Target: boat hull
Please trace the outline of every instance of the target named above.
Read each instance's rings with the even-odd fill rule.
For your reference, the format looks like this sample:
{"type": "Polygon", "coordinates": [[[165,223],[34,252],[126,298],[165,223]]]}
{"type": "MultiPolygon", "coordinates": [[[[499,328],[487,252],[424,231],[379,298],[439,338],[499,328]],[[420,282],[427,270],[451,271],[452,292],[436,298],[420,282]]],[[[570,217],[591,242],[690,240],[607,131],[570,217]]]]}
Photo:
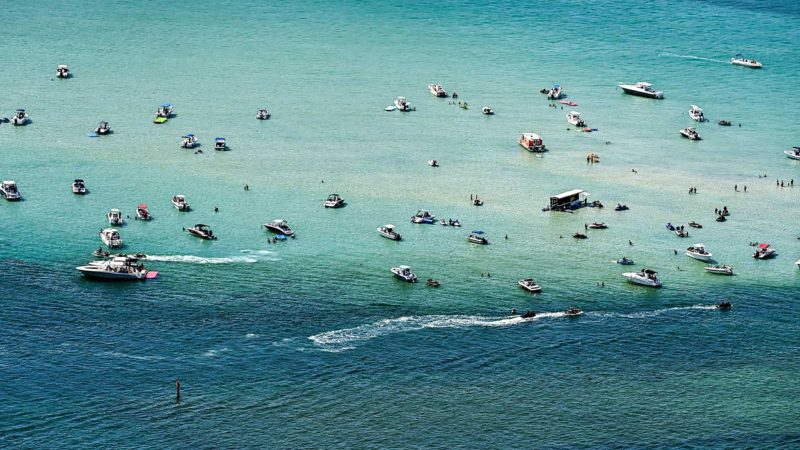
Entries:
{"type": "Polygon", "coordinates": [[[82,266],[77,268],[86,278],[119,281],[134,281],[145,280],[147,277],[147,271],[132,273],[107,271],[99,266],[92,265],[88,266],[82,266]]]}
{"type": "Polygon", "coordinates": [[[655,92],[650,92],[619,86],[625,93],[630,95],[653,99],[663,99],[663,95],[659,93],[655,92]]]}

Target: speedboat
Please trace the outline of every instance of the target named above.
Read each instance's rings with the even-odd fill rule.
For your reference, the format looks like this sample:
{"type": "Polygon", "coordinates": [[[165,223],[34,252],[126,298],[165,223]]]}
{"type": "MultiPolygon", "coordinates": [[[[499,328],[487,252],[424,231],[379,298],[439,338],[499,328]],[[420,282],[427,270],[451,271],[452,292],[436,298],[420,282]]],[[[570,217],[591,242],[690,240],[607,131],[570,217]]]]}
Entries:
{"type": "Polygon", "coordinates": [[[703,269],[708,272],[713,274],[726,275],[733,275],[733,271],[731,266],[727,265],[709,265],[703,269]]]}
{"type": "Polygon", "coordinates": [[[661,287],[662,283],[660,279],[657,276],[657,272],[650,269],[643,269],[638,272],[631,272],[623,273],[622,276],[626,278],[630,283],[640,285],[652,287],[661,287]]]}
{"type": "Polygon", "coordinates": [[[557,100],[561,98],[563,94],[563,92],[562,88],[559,83],[554,83],[551,88],[546,90],[546,95],[549,100],[557,100]]]}
{"type": "Polygon", "coordinates": [[[732,304],[729,302],[723,301],[716,306],[717,309],[724,310],[730,309],[732,308],[732,304]]]}
{"type": "Polygon", "coordinates": [[[173,108],[171,104],[167,103],[163,103],[157,110],[156,115],[158,117],[166,118],[167,119],[171,118],[174,114],[173,108]]]}
{"type": "Polygon", "coordinates": [[[199,141],[194,134],[187,134],[182,137],[180,145],[181,148],[192,149],[199,145],[199,141]]]}
{"type": "Polygon", "coordinates": [[[634,261],[626,257],[622,257],[622,258],[617,260],[616,263],[622,265],[633,265],[634,263],[634,261]]]}
{"type": "Polygon", "coordinates": [[[763,243],[765,244],[759,244],[756,250],[753,254],[754,259],[769,259],[773,257],[777,254],[775,250],[769,244],[763,243]]]}
{"type": "Polygon", "coordinates": [[[492,108],[484,106],[482,109],[482,113],[485,115],[494,115],[494,112],[492,108]]]}
{"type": "Polygon", "coordinates": [[[526,278],[528,279],[519,280],[518,285],[522,288],[530,292],[541,292],[542,289],[540,285],[536,283],[533,278],[526,278]]]}
{"type": "Polygon", "coordinates": [[[95,130],[96,135],[107,135],[111,133],[111,129],[109,123],[106,121],[101,121],[98,126],[95,130]]]}
{"type": "Polygon", "coordinates": [[[703,112],[701,108],[695,105],[691,105],[691,107],[689,111],[689,115],[692,120],[699,122],[705,122],[706,120],[704,116],[703,112]]]}
{"type": "Polygon", "coordinates": [[[58,65],[56,71],[56,77],[64,79],[69,78],[70,74],[68,66],[61,64],[63,65],[58,65]]]}
{"type": "Polygon", "coordinates": [[[345,203],[343,198],[338,194],[334,193],[329,195],[327,199],[324,203],[324,208],[338,208],[344,206],[345,203]]]}
{"type": "Polygon", "coordinates": [[[269,119],[270,115],[270,114],[267,109],[259,109],[256,115],[256,119],[261,120],[265,120],[269,119]]]}
{"type": "Polygon", "coordinates": [[[217,239],[217,235],[215,235],[211,229],[207,225],[203,224],[197,224],[192,227],[187,228],[187,232],[193,235],[201,238],[207,240],[213,240],[217,239]]]}
{"type": "Polygon", "coordinates": [[[187,201],[184,195],[179,194],[172,197],[172,203],[177,210],[185,212],[190,210],[190,206],[187,201]]]}
{"type": "Polygon", "coordinates": [[[704,227],[700,224],[694,221],[691,221],[687,224],[691,227],[699,229],[703,228],[704,227]]]}
{"type": "Polygon", "coordinates": [[[571,236],[576,239],[587,239],[588,237],[586,234],[578,232],[575,233],[571,236]]]}
{"type": "Polygon", "coordinates": [[[398,241],[402,239],[401,235],[395,231],[394,225],[386,224],[385,226],[377,228],[378,233],[384,237],[388,239],[398,241]]]}
{"type": "Polygon", "coordinates": [[[470,234],[468,235],[467,239],[468,241],[476,244],[485,245],[489,244],[488,240],[483,236],[484,232],[479,230],[475,230],[470,234]]]}
{"type": "Polygon", "coordinates": [[[731,64],[736,65],[742,66],[755,69],[761,69],[763,65],[759,61],[752,59],[745,58],[742,54],[738,54],[734,56],[736,57],[731,58],[731,64]]]}
{"type": "Polygon", "coordinates": [[[411,217],[411,222],[418,224],[424,223],[425,224],[435,224],[435,216],[431,214],[426,210],[419,210],[415,215],[411,217]]]}
{"type": "Polygon", "coordinates": [[[222,137],[216,137],[215,140],[215,145],[214,149],[218,151],[223,151],[228,149],[228,147],[226,143],[226,139],[222,137]]]}
{"type": "Polygon", "coordinates": [[[437,97],[442,98],[448,97],[448,95],[441,85],[437,84],[430,84],[429,83],[428,88],[432,95],[433,95],[437,97]]]}
{"type": "Polygon", "coordinates": [[[575,307],[570,307],[565,311],[565,315],[568,317],[573,317],[581,315],[583,312],[579,309],[575,307]]]}
{"type": "Polygon", "coordinates": [[[391,272],[397,277],[407,282],[417,282],[417,276],[412,272],[410,267],[406,265],[402,265],[400,266],[391,268],[391,272]]]}
{"type": "Polygon", "coordinates": [[[75,179],[72,184],[72,192],[77,195],[83,195],[87,193],[87,191],[84,180],[80,179],[75,179]]]}
{"type": "Polygon", "coordinates": [[[800,160],[800,147],[793,147],[793,148],[789,150],[785,150],[784,153],[787,157],[796,160],[800,160]]]}
{"type": "Polygon", "coordinates": [[[629,209],[629,207],[628,206],[624,204],[619,203],[615,206],[614,210],[617,211],[625,211],[629,209]]]}
{"type": "Polygon", "coordinates": [[[518,142],[522,147],[531,152],[544,152],[546,148],[540,135],[530,132],[525,132],[527,133],[522,133],[518,141],[518,142]]]}
{"type": "Polygon", "coordinates": [[[570,111],[566,116],[567,121],[571,124],[577,127],[581,128],[586,127],[586,124],[581,117],[579,112],[575,111],[570,111]]]}
{"type": "Polygon", "coordinates": [[[122,241],[119,234],[118,230],[111,228],[107,228],[100,231],[99,235],[101,240],[107,247],[112,248],[117,248],[122,247],[122,241]]]}
{"type": "Polygon", "coordinates": [[[126,255],[114,257],[110,260],[100,262],[100,264],[91,264],[75,268],[82,273],[85,277],[90,278],[109,280],[142,280],[156,278],[157,272],[147,271],[143,264],[139,263],[139,259],[133,256],[126,255]]]}
{"type": "Polygon", "coordinates": [[[113,226],[117,226],[122,225],[124,220],[121,213],[119,209],[114,208],[107,213],[107,217],[109,224],[113,226]]]}
{"type": "Polygon", "coordinates": [[[680,134],[684,137],[690,140],[700,140],[702,139],[697,131],[694,127],[688,127],[680,130],[680,134]]]}
{"type": "Polygon", "coordinates": [[[438,160],[434,160],[430,160],[426,163],[430,166],[433,167],[439,167],[438,160]]]}
{"type": "Polygon", "coordinates": [[[587,226],[590,229],[605,229],[609,227],[605,224],[606,223],[601,222],[593,222],[587,226]]]}
{"type": "Polygon", "coordinates": [[[152,219],[152,216],[148,209],[148,206],[145,204],[139,204],[136,209],[136,216],[138,220],[143,220],[147,221],[152,219]]]}
{"type": "Polygon", "coordinates": [[[526,310],[522,315],[521,313],[520,318],[526,319],[527,318],[532,318],[536,316],[536,312],[531,310],[526,310]]]}
{"type": "Polygon", "coordinates": [[[29,123],[29,117],[25,110],[26,109],[17,109],[14,114],[11,121],[14,126],[23,126],[29,123]]]}
{"type": "Polygon", "coordinates": [[[411,111],[411,107],[405,97],[399,96],[401,97],[397,97],[394,101],[394,104],[397,110],[405,112],[411,111]]]}
{"type": "Polygon", "coordinates": [[[678,228],[674,230],[677,236],[682,238],[689,237],[689,235],[688,231],[687,231],[682,228],[678,228]]]}
{"type": "Polygon", "coordinates": [[[267,230],[277,234],[281,234],[292,237],[296,234],[290,227],[286,221],[282,219],[276,219],[272,221],[263,225],[267,230]]]}
{"type": "Polygon", "coordinates": [[[638,82],[634,84],[619,84],[618,87],[622,89],[626,93],[632,95],[656,99],[663,99],[663,94],[661,91],[657,91],[652,88],[652,84],[645,82],[638,82]]]}
{"type": "Polygon", "coordinates": [[[713,254],[707,251],[703,243],[697,243],[692,246],[688,247],[685,254],[691,258],[706,262],[712,259],[713,254]]]}
{"type": "Polygon", "coordinates": [[[17,201],[21,200],[21,196],[19,192],[15,181],[7,180],[0,183],[0,196],[1,196],[8,201],[17,201]]]}

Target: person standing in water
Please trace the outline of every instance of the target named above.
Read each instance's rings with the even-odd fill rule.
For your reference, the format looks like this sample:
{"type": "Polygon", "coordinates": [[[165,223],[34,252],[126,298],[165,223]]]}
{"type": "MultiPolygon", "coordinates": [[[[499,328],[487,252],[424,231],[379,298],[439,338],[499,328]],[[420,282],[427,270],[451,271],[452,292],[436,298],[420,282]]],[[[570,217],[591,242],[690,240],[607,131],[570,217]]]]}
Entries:
{"type": "Polygon", "coordinates": [[[175,382],[176,390],[176,400],[179,401],[181,397],[180,393],[181,385],[179,378],[178,380],[177,378],[175,382]]]}

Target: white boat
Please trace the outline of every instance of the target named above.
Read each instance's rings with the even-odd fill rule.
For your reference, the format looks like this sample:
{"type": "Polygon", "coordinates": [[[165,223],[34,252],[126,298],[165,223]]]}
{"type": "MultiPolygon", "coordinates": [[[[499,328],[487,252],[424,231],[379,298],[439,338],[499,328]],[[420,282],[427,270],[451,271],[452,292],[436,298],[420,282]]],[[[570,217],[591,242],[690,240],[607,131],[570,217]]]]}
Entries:
{"type": "Polygon", "coordinates": [[[410,267],[405,265],[400,266],[391,268],[391,272],[397,277],[407,282],[417,282],[417,276],[412,272],[410,267]]]}
{"type": "Polygon", "coordinates": [[[704,122],[707,120],[706,119],[703,112],[701,108],[696,105],[691,105],[691,107],[689,111],[689,115],[692,120],[699,122],[704,122]]]}
{"type": "Polygon", "coordinates": [[[15,181],[7,180],[0,183],[0,196],[1,196],[8,201],[17,201],[21,200],[21,196],[16,185],[15,181]]]}
{"type": "Polygon", "coordinates": [[[484,106],[482,109],[482,113],[485,115],[494,115],[494,112],[492,108],[484,106]]]}
{"type": "Polygon", "coordinates": [[[29,123],[29,117],[25,110],[26,109],[17,109],[12,117],[11,121],[14,126],[23,126],[29,123]]]}
{"type": "Polygon", "coordinates": [[[223,151],[228,149],[228,147],[226,143],[226,139],[222,137],[216,137],[215,140],[215,150],[219,151],[223,151]]]}
{"type": "Polygon", "coordinates": [[[431,94],[437,97],[442,98],[448,97],[448,95],[441,85],[437,84],[429,84],[428,87],[431,94]]]}
{"type": "Polygon", "coordinates": [[[394,101],[395,108],[400,111],[406,112],[411,110],[411,107],[405,97],[399,96],[401,97],[397,97],[394,101]]]}
{"type": "Polygon", "coordinates": [[[484,232],[479,230],[476,230],[469,234],[467,238],[468,241],[476,244],[485,245],[489,244],[488,240],[483,236],[484,232]]]}
{"type": "Polygon", "coordinates": [[[168,103],[163,103],[157,110],[156,115],[157,117],[170,118],[174,115],[174,111],[172,105],[168,103]]]}
{"type": "Polygon", "coordinates": [[[80,179],[75,179],[72,184],[71,187],[73,193],[77,195],[83,195],[87,193],[87,189],[84,180],[80,179]]]}
{"type": "Polygon", "coordinates": [[[398,241],[402,239],[401,235],[395,231],[394,225],[386,224],[385,226],[377,228],[378,233],[384,237],[388,239],[398,241]]]}
{"type": "Polygon", "coordinates": [[[546,92],[547,98],[551,100],[557,100],[561,98],[563,94],[563,92],[562,88],[559,83],[554,83],[552,87],[546,92]]]}
{"type": "Polygon", "coordinates": [[[570,111],[566,116],[567,122],[577,127],[582,128],[586,127],[586,124],[581,117],[579,112],[575,111],[570,111]]]}
{"type": "Polygon", "coordinates": [[[663,92],[654,90],[652,87],[652,84],[645,82],[638,82],[634,84],[619,84],[618,86],[626,93],[632,95],[656,99],[663,99],[663,92]]]}
{"type": "Polygon", "coordinates": [[[699,134],[694,127],[688,127],[681,130],[680,129],[680,134],[684,137],[690,140],[700,140],[702,139],[699,134]]]}
{"type": "Polygon", "coordinates": [[[274,233],[278,234],[282,234],[290,237],[295,235],[294,231],[290,227],[286,221],[282,219],[276,219],[272,221],[263,225],[266,229],[274,233]]]}
{"type": "Polygon", "coordinates": [[[102,230],[101,230],[99,234],[102,242],[109,248],[118,248],[122,246],[122,241],[119,234],[118,230],[111,228],[107,228],[102,230]]]}
{"type": "Polygon", "coordinates": [[[256,118],[259,120],[265,120],[269,119],[271,115],[267,109],[260,109],[257,111],[256,118]]]}
{"type": "Polygon", "coordinates": [[[799,269],[800,267],[800,258],[799,260],[794,263],[798,266],[799,269]]]}
{"type": "Polygon", "coordinates": [[[343,198],[339,194],[333,193],[335,194],[330,194],[324,203],[324,208],[338,208],[344,206],[345,202],[343,198]]]}
{"type": "Polygon", "coordinates": [[[526,278],[528,279],[519,280],[518,285],[522,288],[530,292],[541,292],[542,289],[540,285],[536,283],[533,278],[526,278]]]}
{"type": "Polygon", "coordinates": [[[731,58],[731,64],[736,65],[757,69],[761,69],[763,66],[759,61],[752,59],[745,58],[742,54],[738,54],[734,56],[736,57],[731,58]]]}
{"type": "Polygon", "coordinates": [[[662,283],[660,279],[657,276],[657,272],[650,269],[643,269],[638,272],[631,272],[623,273],[622,276],[626,278],[629,282],[634,284],[652,287],[661,287],[662,283]]]}
{"type": "Polygon", "coordinates": [[[195,224],[193,227],[189,227],[186,231],[193,235],[201,238],[207,240],[213,240],[217,239],[217,235],[215,235],[211,229],[207,225],[203,224],[195,224]]]}
{"type": "Polygon", "coordinates": [[[605,229],[609,227],[603,222],[591,222],[593,223],[587,225],[587,228],[592,229],[605,229]]]}
{"type": "Polygon", "coordinates": [[[179,194],[172,197],[172,203],[178,211],[190,211],[190,206],[187,201],[184,195],[179,194]]]}
{"type": "Polygon", "coordinates": [[[148,207],[146,204],[142,203],[137,206],[136,211],[136,216],[138,220],[143,220],[147,221],[152,219],[152,216],[148,209],[148,207]]]}
{"type": "Polygon", "coordinates": [[[522,147],[531,152],[544,152],[546,148],[540,135],[530,132],[525,132],[527,133],[522,133],[518,141],[518,142],[522,147]]]}
{"type": "Polygon", "coordinates": [[[777,255],[776,250],[768,244],[764,243],[765,244],[759,244],[756,250],[753,254],[754,259],[769,259],[777,255]]]}
{"type": "Polygon", "coordinates": [[[58,65],[56,71],[56,77],[59,78],[65,79],[69,77],[70,75],[69,69],[67,65],[58,65]]]}
{"type": "Polygon", "coordinates": [[[107,135],[111,133],[111,129],[109,123],[106,121],[101,121],[98,126],[95,130],[96,135],[107,135]]]}
{"type": "Polygon", "coordinates": [[[103,261],[96,261],[84,266],[80,266],[75,268],[88,278],[110,280],[142,280],[156,278],[157,272],[148,271],[139,261],[136,257],[126,255],[124,256],[117,256],[109,260],[103,261]]]}
{"type": "Polygon", "coordinates": [[[793,148],[789,150],[785,150],[784,153],[788,158],[796,160],[800,160],[800,147],[793,147],[793,148]]]}
{"type": "Polygon", "coordinates": [[[707,251],[703,243],[697,243],[692,246],[688,247],[685,254],[691,258],[706,262],[712,259],[713,254],[707,251]]]}
{"type": "Polygon", "coordinates": [[[124,220],[120,210],[115,208],[107,212],[107,217],[109,224],[113,226],[117,226],[122,225],[124,220]]]}
{"type": "Polygon", "coordinates": [[[199,141],[194,134],[187,134],[182,136],[180,146],[181,148],[192,149],[199,145],[199,141]]]}
{"type": "Polygon", "coordinates": [[[418,224],[422,223],[431,224],[435,223],[435,215],[430,214],[428,210],[419,210],[415,215],[411,217],[411,222],[418,224]]]}
{"type": "Polygon", "coordinates": [[[713,274],[724,275],[733,275],[733,271],[731,266],[727,265],[709,265],[703,269],[708,272],[713,274]]]}

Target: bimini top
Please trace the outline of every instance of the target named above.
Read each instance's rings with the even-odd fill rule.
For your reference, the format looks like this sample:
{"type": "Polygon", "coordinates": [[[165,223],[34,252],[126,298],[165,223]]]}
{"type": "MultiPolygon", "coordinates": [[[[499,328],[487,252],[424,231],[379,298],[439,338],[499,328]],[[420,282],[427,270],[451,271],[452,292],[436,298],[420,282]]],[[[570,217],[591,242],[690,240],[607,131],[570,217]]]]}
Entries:
{"type": "Polygon", "coordinates": [[[169,103],[162,103],[161,106],[167,108],[173,106],[169,103]]]}
{"type": "Polygon", "coordinates": [[[221,141],[225,141],[225,138],[221,137],[217,137],[216,136],[215,141],[219,142],[221,141]]]}
{"type": "Polygon", "coordinates": [[[75,179],[74,182],[77,183],[82,183],[85,181],[81,179],[75,179]]]}
{"type": "Polygon", "coordinates": [[[396,228],[395,227],[395,226],[391,224],[387,224],[386,223],[385,228],[390,229],[396,228]]]}
{"type": "Polygon", "coordinates": [[[184,137],[182,138],[194,137],[194,134],[190,133],[187,134],[181,137],[184,137]]]}
{"type": "Polygon", "coordinates": [[[653,275],[657,274],[657,272],[651,269],[642,269],[642,272],[646,274],[653,275]]]}
{"type": "Polygon", "coordinates": [[[66,65],[62,64],[57,66],[58,69],[66,69],[69,67],[66,65]]]}
{"type": "Polygon", "coordinates": [[[555,88],[559,88],[561,87],[560,84],[561,83],[553,83],[552,87],[555,88]]]}
{"type": "Polygon", "coordinates": [[[143,203],[144,204],[139,204],[137,208],[140,209],[147,209],[148,207],[147,205],[143,203]]]}
{"type": "Polygon", "coordinates": [[[760,249],[766,249],[770,247],[770,245],[765,243],[761,244],[759,244],[758,247],[760,249]]]}
{"type": "Polygon", "coordinates": [[[209,226],[205,224],[204,224],[195,224],[195,227],[198,228],[205,228],[209,226]]]}
{"type": "Polygon", "coordinates": [[[637,81],[636,86],[645,87],[651,87],[652,85],[651,83],[647,82],[638,82],[637,81]]]}
{"type": "Polygon", "coordinates": [[[400,269],[405,270],[409,270],[411,269],[410,266],[405,265],[401,265],[397,267],[400,269]]]}
{"type": "Polygon", "coordinates": [[[590,195],[587,193],[585,193],[585,191],[581,189],[575,189],[550,197],[553,198],[562,199],[567,198],[584,193],[586,194],[584,195],[590,195]]]}
{"type": "Polygon", "coordinates": [[[575,116],[580,116],[580,113],[576,111],[570,111],[570,113],[568,114],[575,116]]]}

